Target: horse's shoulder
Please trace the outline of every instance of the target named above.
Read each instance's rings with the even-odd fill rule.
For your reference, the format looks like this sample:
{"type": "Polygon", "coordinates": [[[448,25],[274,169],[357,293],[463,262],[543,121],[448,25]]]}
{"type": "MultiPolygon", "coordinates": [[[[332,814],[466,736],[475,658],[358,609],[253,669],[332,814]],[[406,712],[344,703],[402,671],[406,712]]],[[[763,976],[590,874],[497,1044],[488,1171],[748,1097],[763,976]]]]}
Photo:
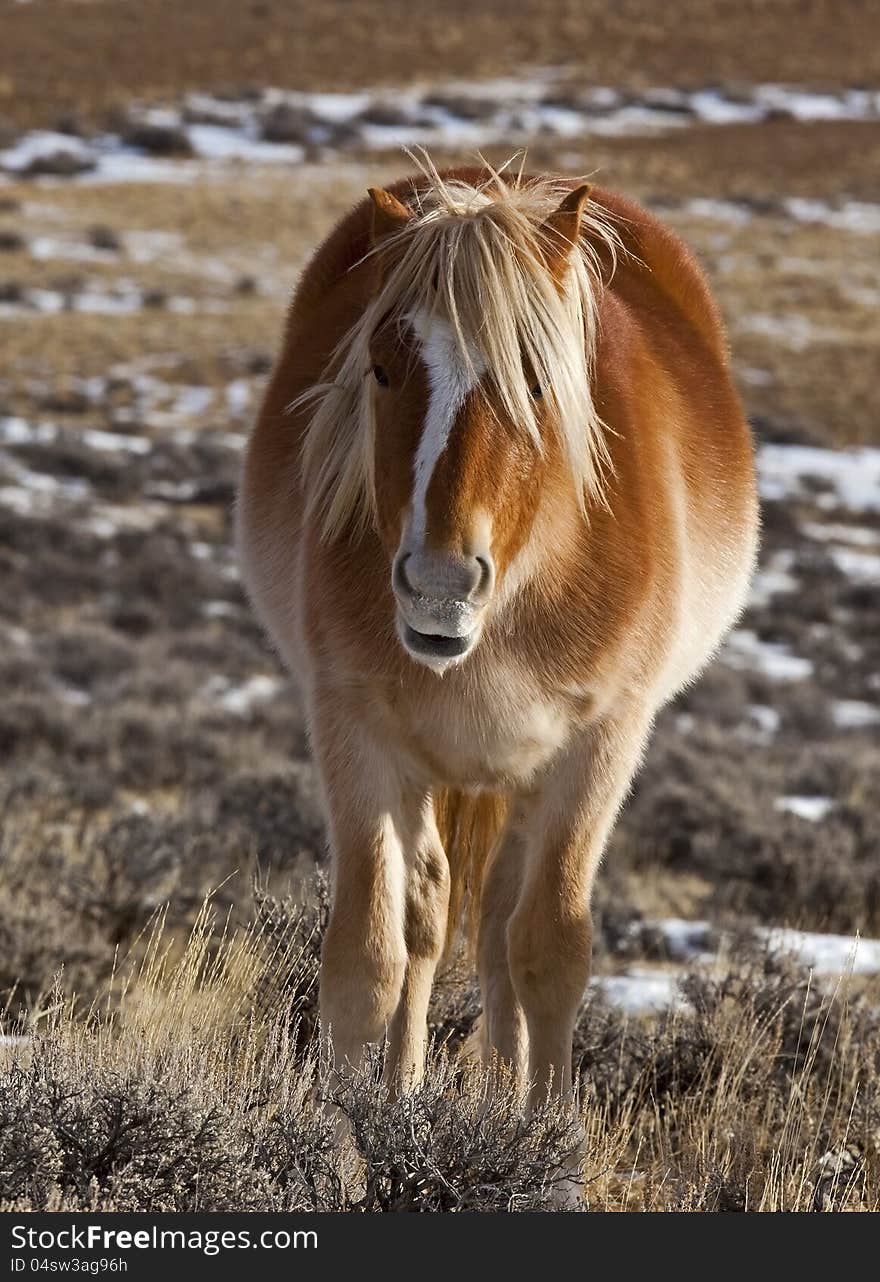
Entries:
{"type": "Polygon", "coordinates": [[[646,278],[693,326],[716,356],[726,363],[728,350],[724,325],[706,276],[696,257],[673,230],[637,202],[616,192],[596,187],[591,197],[595,204],[609,214],[627,252],[620,257],[618,270],[646,278]]]}

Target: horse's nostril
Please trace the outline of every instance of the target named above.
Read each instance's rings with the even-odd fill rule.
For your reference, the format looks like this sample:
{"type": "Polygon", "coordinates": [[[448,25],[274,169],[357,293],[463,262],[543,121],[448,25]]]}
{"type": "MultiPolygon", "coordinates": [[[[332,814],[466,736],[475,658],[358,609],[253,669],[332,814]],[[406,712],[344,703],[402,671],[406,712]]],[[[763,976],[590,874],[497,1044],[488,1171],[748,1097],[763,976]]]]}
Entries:
{"type": "Polygon", "coordinates": [[[494,582],[494,567],[491,559],[483,556],[476,556],[474,560],[478,569],[478,576],[476,585],[471,596],[488,597],[491,593],[494,582]]]}
{"type": "Polygon", "coordinates": [[[406,573],[406,562],[410,559],[408,554],[404,553],[397,556],[394,561],[392,575],[392,586],[396,592],[408,594],[412,592],[412,588],[406,573]]]}

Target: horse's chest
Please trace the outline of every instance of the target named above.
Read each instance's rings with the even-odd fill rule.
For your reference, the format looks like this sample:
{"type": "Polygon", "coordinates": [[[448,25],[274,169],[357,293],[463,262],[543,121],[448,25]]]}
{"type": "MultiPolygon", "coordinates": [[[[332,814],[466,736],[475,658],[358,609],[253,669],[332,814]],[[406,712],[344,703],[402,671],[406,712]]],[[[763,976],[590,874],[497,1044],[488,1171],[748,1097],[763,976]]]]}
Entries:
{"type": "Polygon", "coordinates": [[[437,681],[438,689],[427,697],[397,709],[401,743],[409,754],[436,779],[454,786],[513,787],[527,785],[564,745],[570,730],[569,710],[559,701],[544,695],[527,682],[510,678],[496,681],[482,691],[449,689],[452,683],[437,681]]]}

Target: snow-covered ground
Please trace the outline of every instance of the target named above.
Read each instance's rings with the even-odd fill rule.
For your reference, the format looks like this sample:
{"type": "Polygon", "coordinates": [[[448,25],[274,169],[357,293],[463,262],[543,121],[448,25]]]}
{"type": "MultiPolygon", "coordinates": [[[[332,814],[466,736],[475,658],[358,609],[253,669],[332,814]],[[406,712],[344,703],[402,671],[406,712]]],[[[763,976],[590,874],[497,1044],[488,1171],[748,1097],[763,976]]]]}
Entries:
{"type": "MultiPolygon", "coordinates": [[[[649,931],[654,939],[661,941],[671,965],[666,966],[634,965],[621,974],[594,977],[591,986],[611,1005],[633,1015],[646,1015],[681,1008],[687,1004],[679,986],[685,965],[716,967],[724,965],[726,942],[722,934],[715,949],[709,944],[714,935],[710,922],[672,918],[641,923],[639,928],[649,931]]],[[[849,976],[874,976],[880,974],[880,941],[850,936],[767,927],[755,929],[755,935],[771,952],[789,956],[810,969],[817,981],[827,984],[849,976]]]]}
{"type": "Polygon", "coordinates": [[[595,977],[590,986],[600,994],[609,1005],[632,1015],[649,1015],[686,1005],[680,993],[678,974],[674,972],[646,967],[634,967],[625,974],[595,977]]]}
{"type": "MultiPolygon", "coordinates": [[[[45,130],[30,132],[0,154],[0,171],[13,175],[59,164],[69,174],[89,182],[188,181],[202,171],[205,163],[300,163],[317,148],[325,151],[378,150],[423,146],[474,150],[497,143],[522,143],[539,136],[575,139],[589,134],[609,136],[658,133],[695,125],[758,125],[774,115],[802,122],[876,119],[880,113],[880,93],[858,89],[822,93],[769,84],[754,86],[736,95],[712,87],[694,92],[659,87],[634,96],[602,85],[587,89],[569,86],[560,73],[549,70],[520,78],[475,83],[463,82],[355,93],[303,93],[266,89],[257,99],[227,100],[204,94],[189,94],[181,107],[143,108],[136,117],[140,123],[178,132],[191,156],[182,160],[147,154],[110,133],[86,140],[45,130]],[[283,110],[290,116],[286,129],[266,129],[267,118],[283,110]]],[[[877,223],[877,210],[854,202],[839,211],[827,211],[837,225],[864,232],[877,223]]],[[[825,216],[815,201],[792,201],[792,216],[808,221],[825,216]]]]}
{"type": "Polygon", "coordinates": [[[817,500],[820,507],[831,509],[838,506],[857,512],[880,512],[880,448],[871,448],[832,450],[813,446],[765,444],[759,449],[757,459],[760,496],[765,501],[792,499],[806,493],[805,486],[820,486],[825,492],[817,500]]]}
{"type": "Polygon", "coordinates": [[[722,657],[730,666],[755,670],[775,681],[795,681],[805,679],[813,673],[813,664],[809,659],[796,655],[783,643],[762,641],[751,629],[737,628],[730,634],[722,651],[722,657]]]}

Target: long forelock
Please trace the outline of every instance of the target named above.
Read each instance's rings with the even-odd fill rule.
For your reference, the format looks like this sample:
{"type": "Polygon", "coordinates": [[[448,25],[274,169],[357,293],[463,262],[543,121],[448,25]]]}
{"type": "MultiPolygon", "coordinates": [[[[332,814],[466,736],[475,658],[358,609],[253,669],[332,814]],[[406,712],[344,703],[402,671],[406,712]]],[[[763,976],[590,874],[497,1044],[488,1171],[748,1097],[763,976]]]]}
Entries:
{"type": "Polygon", "coordinates": [[[561,289],[546,266],[544,223],[571,187],[557,178],[509,183],[494,173],[481,185],[443,178],[431,169],[429,187],[416,193],[413,217],[379,248],[394,264],[356,323],[340,342],[321,382],[298,399],[292,408],[315,406],[304,448],[303,465],[309,515],[318,518],[325,537],[332,538],[353,521],[363,527],[375,518],[373,400],[368,383],[370,341],[377,328],[393,316],[402,326],[413,313],[435,315],[452,327],[459,360],[470,369],[475,349],[481,356],[481,386],[493,393],[501,415],[527,432],[540,445],[538,419],[529,381],[540,383],[583,500],[603,500],[603,483],[609,467],[604,428],[591,397],[592,370],[596,347],[600,283],[597,244],[604,246],[613,263],[620,240],[607,218],[587,205],[583,213],[581,245],[571,255],[561,289]]]}

